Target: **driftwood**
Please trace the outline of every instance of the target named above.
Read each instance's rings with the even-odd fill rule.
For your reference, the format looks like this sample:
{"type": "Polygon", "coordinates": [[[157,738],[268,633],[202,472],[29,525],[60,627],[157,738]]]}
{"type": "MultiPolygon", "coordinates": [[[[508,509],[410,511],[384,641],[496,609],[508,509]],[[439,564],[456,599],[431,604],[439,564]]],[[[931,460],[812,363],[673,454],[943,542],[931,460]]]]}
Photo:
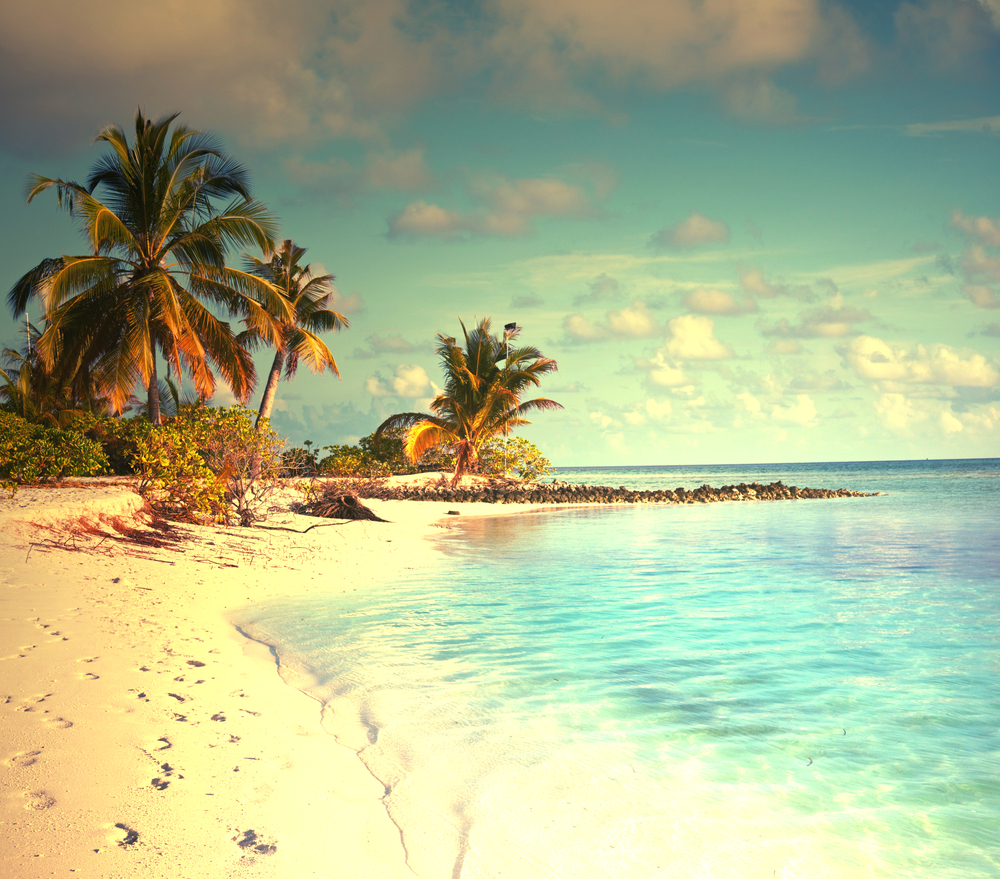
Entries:
{"type": "Polygon", "coordinates": [[[330,486],[320,496],[306,504],[303,511],[308,515],[326,518],[331,518],[355,520],[365,520],[383,522],[388,521],[379,517],[368,507],[361,503],[356,493],[344,489],[338,486],[330,486]]]}

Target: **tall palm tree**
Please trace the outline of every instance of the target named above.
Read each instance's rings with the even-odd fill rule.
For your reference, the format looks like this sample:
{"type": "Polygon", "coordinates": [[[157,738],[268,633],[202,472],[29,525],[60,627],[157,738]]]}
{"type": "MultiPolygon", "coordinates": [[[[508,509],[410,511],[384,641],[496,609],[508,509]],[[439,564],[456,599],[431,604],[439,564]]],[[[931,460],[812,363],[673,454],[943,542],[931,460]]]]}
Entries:
{"type": "Polygon", "coordinates": [[[432,416],[421,413],[400,413],[387,419],[375,430],[376,441],[388,428],[409,427],[403,451],[414,464],[431,447],[444,444],[452,446],[456,454],[456,467],[452,485],[457,485],[466,470],[477,468],[479,449],[486,440],[529,422],[523,414],[536,410],[562,409],[561,405],[545,397],[522,402],[521,397],[529,387],[539,385],[542,376],[557,369],[556,360],[544,357],[536,347],[510,347],[516,331],[499,337],[492,334],[490,319],[485,317],[471,332],[461,322],[464,338],[464,349],[454,338],[438,334],[440,344],[437,350],[445,373],[445,389],[431,402],[432,416]]]}
{"type": "Polygon", "coordinates": [[[272,285],[286,304],[286,314],[273,315],[265,308],[246,319],[248,330],[239,336],[244,344],[253,347],[267,336],[263,323],[272,324],[276,351],[263,394],[255,426],[259,431],[270,417],[282,371],[289,380],[294,375],[301,360],[317,374],[328,368],[339,378],[340,374],[333,354],[316,333],[350,327],[348,319],[341,314],[327,307],[334,292],[334,275],[312,275],[311,265],[298,264],[307,250],[286,239],[267,261],[248,256],[248,270],[257,277],[272,285]]]}
{"type": "Polygon", "coordinates": [[[286,304],[261,279],[225,267],[226,251],[233,246],[257,246],[266,251],[272,247],[276,224],[263,205],[250,196],[247,170],[222,153],[210,137],[180,125],[170,129],[178,114],[148,121],[140,109],[135,116],[135,136],[131,146],[122,128],[107,125],[94,141],[111,147],[92,169],[86,184],[34,175],[28,183],[27,202],[55,187],[59,204],[79,219],[90,248],[89,254],[46,259],[16,282],[7,298],[16,316],[23,313],[32,297],[42,300],[48,325],[37,346],[46,369],[66,372],[89,367],[98,390],[115,413],[123,411],[137,383],[146,388],[148,418],[160,422],[157,370],[157,353],[165,358],[169,372],[179,377],[186,367],[199,394],[209,396],[215,387],[214,364],[240,400],[247,399],[256,380],[252,360],[226,323],[215,316],[205,303],[221,305],[233,313],[255,313],[264,301],[273,314],[284,314],[286,304]]]}

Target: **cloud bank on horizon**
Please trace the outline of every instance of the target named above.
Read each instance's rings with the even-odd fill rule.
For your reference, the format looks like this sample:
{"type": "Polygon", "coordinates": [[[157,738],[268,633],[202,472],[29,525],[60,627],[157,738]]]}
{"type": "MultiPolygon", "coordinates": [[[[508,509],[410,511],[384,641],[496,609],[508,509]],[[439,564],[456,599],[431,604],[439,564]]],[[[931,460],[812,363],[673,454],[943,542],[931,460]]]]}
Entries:
{"type": "MultiPolygon", "coordinates": [[[[525,432],[556,463],[634,463],[996,456],[1000,449],[1000,0],[647,0],[614,6],[595,0],[485,0],[463,4],[398,0],[294,0],[281,6],[256,0],[118,4],[43,0],[0,9],[0,193],[6,287],[43,257],[82,250],[71,220],[43,198],[25,208],[22,189],[28,172],[82,178],[99,155],[92,136],[108,121],[127,126],[137,105],[154,117],[179,110],[186,125],[212,132],[254,172],[258,193],[281,218],[284,231],[339,278],[337,309],[351,316],[352,329],[330,340],[344,380],[302,374],[280,388],[273,422],[294,441],[346,442],[369,432],[389,413],[423,408],[436,391],[435,336],[486,315],[524,325],[523,338],[557,359],[561,370],[542,389],[567,408],[539,416],[525,432]]],[[[5,312],[0,343],[16,348],[18,330],[5,312]]]]}

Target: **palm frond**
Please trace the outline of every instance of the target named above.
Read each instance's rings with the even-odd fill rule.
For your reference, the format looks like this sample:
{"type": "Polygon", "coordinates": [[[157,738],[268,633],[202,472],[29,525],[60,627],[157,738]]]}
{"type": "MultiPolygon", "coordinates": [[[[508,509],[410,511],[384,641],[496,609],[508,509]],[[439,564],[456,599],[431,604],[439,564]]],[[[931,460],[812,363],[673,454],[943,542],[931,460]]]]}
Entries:
{"type": "Polygon", "coordinates": [[[286,378],[291,379],[294,375],[299,361],[303,360],[314,373],[320,373],[325,369],[329,369],[340,379],[340,373],[333,355],[324,342],[312,333],[299,327],[291,333],[287,347],[286,378]]]}

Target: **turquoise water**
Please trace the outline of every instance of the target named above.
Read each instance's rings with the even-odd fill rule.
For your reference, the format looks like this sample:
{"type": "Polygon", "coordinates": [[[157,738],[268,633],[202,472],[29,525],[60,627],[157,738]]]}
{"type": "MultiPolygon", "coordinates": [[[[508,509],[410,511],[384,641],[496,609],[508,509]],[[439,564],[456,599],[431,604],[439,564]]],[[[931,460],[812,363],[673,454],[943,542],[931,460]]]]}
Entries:
{"type": "Polygon", "coordinates": [[[257,608],[249,632],[277,648],[286,678],[324,701],[324,724],[387,786],[386,807],[400,830],[410,864],[422,879],[442,877],[823,877],[1000,877],[1000,460],[560,470],[560,480],[652,489],[754,481],[889,492],[883,497],[767,503],[583,508],[468,521],[441,540],[440,564],[357,598],[338,596],[257,608]]]}

